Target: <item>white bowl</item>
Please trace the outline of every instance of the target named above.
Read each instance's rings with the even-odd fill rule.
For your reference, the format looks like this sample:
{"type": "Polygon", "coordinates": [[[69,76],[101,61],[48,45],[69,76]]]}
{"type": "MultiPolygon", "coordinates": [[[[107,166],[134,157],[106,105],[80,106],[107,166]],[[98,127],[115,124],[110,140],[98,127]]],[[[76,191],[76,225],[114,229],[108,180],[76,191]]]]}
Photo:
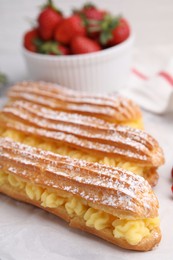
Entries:
{"type": "Polygon", "coordinates": [[[57,56],[40,54],[34,53],[27,51],[24,47],[23,52],[30,75],[32,80],[39,80],[53,82],[58,83],[61,85],[74,89],[82,91],[86,91],[96,93],[100,93],[111,92],[116,91],[123,87],[128,80],[128,77],[130,73],[132,52],[132,48],[134,40],[134,37],[131,35],[127,40],[120,44],[110,48],[97,52],[88,54],[78,55],[57,56]]]}

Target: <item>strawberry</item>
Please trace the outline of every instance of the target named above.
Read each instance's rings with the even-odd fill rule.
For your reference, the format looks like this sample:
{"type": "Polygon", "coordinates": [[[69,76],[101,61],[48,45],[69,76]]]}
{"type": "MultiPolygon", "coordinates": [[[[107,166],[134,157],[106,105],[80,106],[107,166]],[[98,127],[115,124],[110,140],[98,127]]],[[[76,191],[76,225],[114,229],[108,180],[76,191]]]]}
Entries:
{"type": "Polygon", "coordinates": [[[73,39],[71,43],[71,49],[73,54],[82,54],[94,52],[102,50],[101,49],[100,45],[95,41],[86,37],[82,36],[77,36],[74,38],[73,39]]]}
{"type": "Polygon", "coordinates": [[[71,54],[70,51],[70,49],[65,46],[59,44],[58,47],[61,54],[62,55],[67,55],[71,54]]]}
{"type": "Polygon", "coordinates": [[[54,41],[49,41],[45,42],[41,42],[39,43],[38,41],[38,51],[39,53],[55,55],[66,55],[70,54],[70,52],[68,48],[54,41]]]}
{"type": "Polygon", "coordinates": [[[56,28],[54,34],[54,39],[59,42],[65,44],[70,44],[71,40],[76,36],[85,36],[86,32],[82,19],[77,15],[72,15],[72,16],[63,20],[56,28]]]}
{"type": "Polygon", "coordinates": [[[85,4],[81,10],[74,10],[74,13],[77,13],[84,17],[86,19],[99,21],[102,20],[107,13],[107,11],[102,10],[98,9],[95,5],[88,3],[90,4],[85,4]]]}
{"type": "Polygon", "coordinates": [[[84,22],[86,26],[88,36],[91,38],[96,39],[98,39],[101,31],[100,23],[108,13],[107,11],[102,10],[98,9],[95,5],[88,3],[90,4],[85,4],[81,10],[74,10],[74,13],[76,13],[80,15],[84,22]]]}
{"type": "Polygon", "coordinates": [[[54,30],[57,25],[62,19],[62,15],[60,11],[55,8],[51,0],[49,0],[48,3],[38,17],[39,30],[39,34],[42,39],[46,41],[49,40],[51,40],[53,38],[53,34],[54,30]]]}
{"type": "Polygon", "coordinates": [[[127,21],[125,19],[118,16],[116,17],[110,16],[112,15],[107,15],[104,19],[100,24],[101,31],[100,38],[99,40],[102,45],[108,47],[113,46],[120,43],[124,41],[129,37],[130,33],[130,28],[127,21]]]}
{"type": "Polygon", "coordinates": [[[33,29],[25,33],[24,38],[23,44],[26,49],[32,52],[36,52],[37,50],[37,48],[34,42],[37,38],[38,40],[38,31],[37,29],[33,29]]]}
{"type": "Polygon", "coordinates": [[[123,18],[122,17],[119,21],[118,25],[113,29],[112,33],[112,37],[108,43],[109,46],[112,46],[120,43],[124,41],[129,37],[130,33],[130,28],[128,22],[123,18]]]}

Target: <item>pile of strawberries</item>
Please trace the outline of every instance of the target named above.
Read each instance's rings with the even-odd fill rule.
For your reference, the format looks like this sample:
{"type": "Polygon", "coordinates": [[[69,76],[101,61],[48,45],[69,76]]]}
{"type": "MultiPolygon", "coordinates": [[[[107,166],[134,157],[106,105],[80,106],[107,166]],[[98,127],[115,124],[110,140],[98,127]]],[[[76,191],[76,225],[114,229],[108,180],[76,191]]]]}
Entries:
{"type": "Polygon", "coordinates": [[[53,2],[50,0],[43,8],[37,18],[37,27],[25,33],[23,43],[25,48],[30,51],[44,54],[57,55],[84,54],[99,51],[103,49],[111,47],[124,41],[130,36],[130,28],[128,22],[123,18],[119,16],[113,16],[108,12],[104,10],[101,10],[92,4],[86,4],[79,10],[73,10],[72,16],[64,17],[61,11],[54,6],[53,2]]]}

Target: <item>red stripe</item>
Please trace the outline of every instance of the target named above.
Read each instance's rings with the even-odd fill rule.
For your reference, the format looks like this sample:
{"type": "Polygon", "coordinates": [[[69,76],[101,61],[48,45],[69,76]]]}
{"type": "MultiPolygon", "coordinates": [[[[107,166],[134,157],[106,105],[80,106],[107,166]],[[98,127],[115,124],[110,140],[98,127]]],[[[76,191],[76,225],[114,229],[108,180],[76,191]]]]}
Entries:
{"type": "Polygon", "coordinates": [[[159,72],[160,77],[161,76],[168,81],[171,86],[173,86],[173,77],[169,74],[166,72],[163,71],[159,72]]]}
{"type": "Polygon", "coordinates": [[[132,68],[132,72],[137,76],[144,80],[148,80],[148,77],[136,69],[134,68],[132,68]]]}
{"type": "MultiPolygon", "coordinates": [[[[173,76],[167,73],[167,72],[162,71],[157,74],[162,77],[173,87],[173,76]]],[[[134,68],[132,68],[132,71],[135,75],[144,80],[148,80],[150,78],[148,77],[136,69],[134,68]]]]}

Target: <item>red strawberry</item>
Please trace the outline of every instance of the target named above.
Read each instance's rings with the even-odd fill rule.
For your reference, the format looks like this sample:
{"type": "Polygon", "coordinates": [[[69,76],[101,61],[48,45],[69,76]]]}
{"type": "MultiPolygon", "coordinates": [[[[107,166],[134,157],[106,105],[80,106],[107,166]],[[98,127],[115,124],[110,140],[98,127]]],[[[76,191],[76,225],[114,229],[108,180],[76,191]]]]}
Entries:
{"type": "Polygon", "coordinates": [[[54,34],[54,38],[55,40],[64,44],[70,44],[71,40],[76,36],[84,36],[86,33],[84,25],[82,19],[77,15],[73,15],[70,17],[65,19],[59,24],[55,30],[54,34]]]}
{"type": "Polygon", "coordinates": [[[74,10],[74,13],[81,15],[84,19],[86,19],[98,21],[102,20],[107,13],[108,15],[108,12],[107,11],[98,9],[96,6],[91,3],[87,4],[86,4],[79,10],[74,10]]]}
{"type": "Polygon", "coordinates": [[[81,10],[74,10],[74,13],[79,14],[82,18],[86,26],[87,32],[89,37],[91,38],[98,39],[100,34],[101,29],[100,24],[100,23],[108,13],[107,11],[102,10],[98,9],[95,5],[88,3],[90,4],[85,4],[81,10]]]}
{"type": "Polygon", "coordinates": [[[104,46],[107,47],[113,46],[120,43],[124,41],[129,37],[130,33],[130,28],[128,23],[125,19],[118,16],[114,17],[110,15],[108,15],[101,21],[100,26],[101,30],[99,42],[104,46]]]}
{"type": "Polygon", "coordinates": [[[88,8],[85,10],[86,18],[86,24],[88,36],[95,39],[98,39],[100,34],[101,30],[100,24],[101,22],[107,14],[105,11],[102,11],[95,8],[88,8]]]}
{"type": "Polygon", "coordinates": [[[102,20],[107,13],[106,11],[99,10],[95,8],[87,8],[84,12],[86,16],[87,19],[91,19],[99,21],[102,20]]]}
{"type": "Polygon", "coordinates": [[[117,25],[114,30],[113,28],[112,34],[112,38],[108,43],[109,46],[112,46],[120,43],[124,41],[129,37],[130,33],[130,28],[128,22],[123,18],[122,17],[119,21],[118,25],[117,25]]]}
{"type": "Polygon", "coordinates": [[[60,53],[63,55],[69,55],[70,53],[69,47],[68,49],[66,46],[64,46],[59,44],[58,48],[59,48],[60,53]]]}
{"type": "Polygon", "coordinates": [[[34,39],[35,41],[38,37],[38,31],[37,29],[33,29],[25,33],[24,38],[23,44],[26,49],[32,52],[36,52],[37,50],[37,48],[34,42],[34,39]]]}
{"type": "Polygon", "coordinates": [[[95,41],[90,39],[86,37],[80,36],[78,36],[74,38],[73,39],[71,43],[71,47],[73,54],[82,54],[94,52],[102,50],[101,49],[100,45],[95,41]]]}
{"type": "Polygon", "coordinates": [[[85,4],[81,10],[77,11],[75,11],[82,15],[84,15],[86,19],[90,19],[99,21],[102,20],[107,13],[107,11],[105,11],[98,9],[95,5],[91,4],[85,4]]]}
{"type": "Polygon", "coordinates": [[[46,4],[46,8],[42,11],[38,17],[39,30],[39,34],[42,39],[46,41],[46,40],[50,40],[53,38],[53,34],[54,30],[57,25],[62,19],[62,15],[60,11],[56,10],[52,3],[53,2],[49,0],[47,6],[46,4]]]}

